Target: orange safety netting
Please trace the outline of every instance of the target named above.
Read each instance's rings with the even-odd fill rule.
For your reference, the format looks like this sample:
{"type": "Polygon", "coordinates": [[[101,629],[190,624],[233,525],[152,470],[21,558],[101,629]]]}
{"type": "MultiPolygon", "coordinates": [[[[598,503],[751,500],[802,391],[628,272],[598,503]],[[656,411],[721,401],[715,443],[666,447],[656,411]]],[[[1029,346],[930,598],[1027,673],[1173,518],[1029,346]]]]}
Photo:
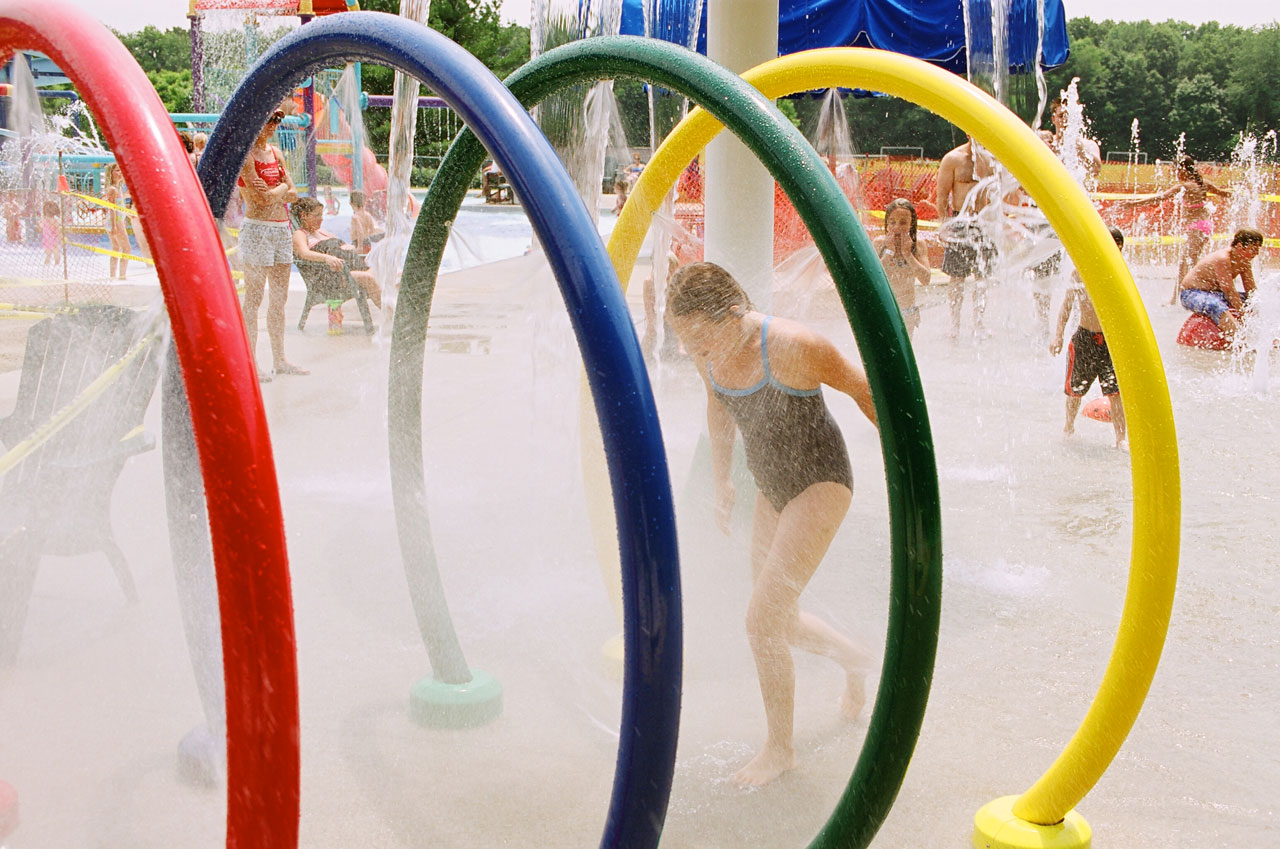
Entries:
{"type": "MultiPolygon", "coordinates": [[[[1169,167],[1105,162],[1093,198],[1104,220],[1125,232],[1135,260],[1147,262],[1174,262],[1185,233],[1180,204],[1174,199],[1123,209],[1119,202],[1137,196],[1154,194],[1168,187],[1171,179],[1169,167]]],[[[856,209],[863,213],[864,224],[874,237],[883,225],[877,215],[890,201],[901,197],[912,201],[924,232],[938,219],[935,195],[938,164],[936,160],[869,157],[837,165],[835,176],[856,209]]],[[[704,225],[703,186],[700,162],[694,160],[678,180],[675,219],[694,239],[673,246],[682,263],[701,260],[704,225]]],[[[780,187],[774,186],[774,263],[778,265],[800,249],[813,244],[806,227],[780,187]]],[[[1256,178],[1260,184],[1254,188],[1260,197],[1258,227],[1268,239],[1268,252],[1277,250],[1274,241],[1280,234],[1280,170],[1270,166],[1262,168],[1256,178]]],[[[1205,164],[1200,168],[1204,179],[1223,188],[1236,184],[1244,176],[1227,164],[1205,164]]],[[[1213,219],[1215,238],[1228,238],[1233,206],[1224,199],[1212,198],[1217,201],[1213,219]]],[[[936,265],[941,255],[941,245],[922,231],[936,265]]]]}

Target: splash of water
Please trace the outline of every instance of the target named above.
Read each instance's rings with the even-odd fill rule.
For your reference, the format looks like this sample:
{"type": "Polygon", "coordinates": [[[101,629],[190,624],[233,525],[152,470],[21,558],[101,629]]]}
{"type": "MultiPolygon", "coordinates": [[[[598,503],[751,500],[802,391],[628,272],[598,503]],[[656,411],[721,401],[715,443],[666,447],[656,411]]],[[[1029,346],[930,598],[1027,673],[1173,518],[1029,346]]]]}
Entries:
{"type": "Polygon", "coordinates": [[[200,56],[205,106],[211,112],[221,112],[250,67],[267,48],[299,25],[299,19],[293,16],[273,16],[233,9],[201,11],[202,48],[200,56]]]}
{"type": "Polygon", "coordinates": [[[1269,390],[1273,358],[1280,335],[1280,275],[1273,274],[1259,277],[1257,288],[1246,305],[1244,319],[1231,347],[1232,362],[1231,373],[1244,385],[1240,387],[1257,394],[1266,394],[1269,390]]]}
{"type": "MultiPolygon", "coordinates": [[[[665,316],[665,290],[672,264],[668,259],[676,253],[676,244],[683,238],[696,239],[675,222],[674,213],[675,197],[674,188],[660,205],[658,216],[651,227],[650,242],[651,274],[648,285],[653,298],[653,311],[646,309],[646,323],[652,323],[652,327],[646,327],[646,339],[652,339],[653,351],[669,350],[673,345],[667,338],[665,316]]],[[[643,0],[642,9],[646,37],[661,39],[692,50],[696,44],[705,0],[643,0]]],[[[684,97],[651,85],[648,89],[650,151],[654,150],[687,113],[689,105],[684,97]]],[[[662,376],[662,360],[657,358],[660,381],[662,376]]]]}
{"type": "Polygon", "coordinates": [[[12,73],[8,129],[22,136],[35,136],[47,134],[49,129],[45,120],[36,87],[27,62],[20,59],[11,63],[12,73]]]}
{"type": "MultiPolygon", "coordinates": [[[[547,98],[534,109],[534,116],[560,156],[585,202],[593,220],[597,221],[611,111],[616,112],[616,102],[612,94],[612,80],[589,86],[577,86],[547,98]]],[[[537,0],[533,11],[531,35],[531,52],[534,58],[557,46],[585,38],[619,34],[622,6],[621,0],[605,0],[595,3],[583,3],[578,0],[537,0]]]]}
{"type": "Polygon", "coordinates": [[[965,27],[968,62],[967,73],[970,82],[1007,105],[1008,81],[1008,22],[1011,0],[964,0],[962,7],[965,27]]]}
{"type": "Polygon", "coordinates": [[[1134,117],[1131,126],[1130,152],[1127,163],[1125,184],[1132,192],[1136,193],[1137,165],[1140,159],[1140,146],[1139,123],[1138,117],[1134,117]]]}
{"type": "Polygon", "coordinates": [[[827,162],[833,174],[840,163],[849,161],[855,154],[850,127],[843,100],[839,89],[831,88],[825,93],[813,126],[808,134],[809,139],[814,148],[827,162]]]}
{"type": "Polygon", "coordinates": [[[1048,88],[1041,59],[1044,52],[1044,38],[1046,26],[1045,0],[1037,0],[1036,6],[1037,24],[1037,45],[1034,63],[1034,74],[1037,96],[1037,105],[1032,126],[1037,128],[1041,123],[1048,96],[1048,88]]]}
{"type": "Polygon", "coordinates": [[[1268,163],[1275,158],[1277,139],[1275,130],[1271,130],[1260,139],[1248,133],[1242,133],[1231,155],[1230,199],[1228,203],[1227,217],[1230,231],[1243,227],[1257,228],[1263,208],[1263,197],[1270,174],[1268,163]]]}
{"type": "MultiPolygon", "coordinates": [[[[409,189],[416,132],[420,83],[416,77],[397,71],[394,76],[388,169],[386,236],[370,253],[369,264],[383,289],[383,310],[390,310],[393,306],[412,228],[409,189]]],[[[426,26],[430,11],[430,0],[401,0],[399,16],[426,26]]],[[[353,158],[361,154],[355,150],[353,158]]]]}
{"type": "Polygon", "coordinates": [[[1074,179],[1090,191],[1096,189],[1096,177],[1091,173],[1089,160],[1086,150],[1086,143],[1088,139],[1088,123],[1084,115],[1078,91],[1079,78],[1073,78],[1062,95],[1065,101],[1067,121],[1061,135],[1059,146],[1059,156],[1074,179]]]}

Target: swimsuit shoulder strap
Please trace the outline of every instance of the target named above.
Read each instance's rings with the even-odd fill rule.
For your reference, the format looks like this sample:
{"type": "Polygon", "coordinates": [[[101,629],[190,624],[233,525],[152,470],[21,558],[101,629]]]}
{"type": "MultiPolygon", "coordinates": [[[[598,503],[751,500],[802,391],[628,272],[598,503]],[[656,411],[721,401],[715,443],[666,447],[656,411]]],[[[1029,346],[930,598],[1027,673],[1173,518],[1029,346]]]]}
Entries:
{"type": "Polygon", "coordinates": [[[744,396],[753,394],[765,386],[774,382],[769,371],[766,348],[767,328],[770,319],[766,316],[761,332],[761,342],[764,373],[759,382],[751,387],[744,389],[732,389],[721,386],[714,378],[708,364],[707,373],[708,379],[714,391],[727,396],[744,396]]]}
{"type": "Polygon", "coordinates": [[[764,381],[786,394],[796,396],[811,396],[820,394],[821,390],[820,386],[810,390],[803,390],[792,387],[776,379],[770,368],[767,349],[767,332],[771,317],[767,316],[762,324],[761,337],[761,346],[764,371],[764,381]]]}
{"type": "Polygon", "coordinates": [[[771,383],[776,383],[771,371],[769,363],[767,343],[768,329],[772,316],[765,316],[761,330],[761,349],[763,369],[765,380],[771,383]]]}

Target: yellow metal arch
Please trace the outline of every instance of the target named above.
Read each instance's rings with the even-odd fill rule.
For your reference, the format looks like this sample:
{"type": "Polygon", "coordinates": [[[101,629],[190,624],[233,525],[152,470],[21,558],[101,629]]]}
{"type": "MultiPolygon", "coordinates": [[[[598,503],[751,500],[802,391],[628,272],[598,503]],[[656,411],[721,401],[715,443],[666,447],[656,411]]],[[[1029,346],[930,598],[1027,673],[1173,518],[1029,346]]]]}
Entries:
{"type": "MultiPolygon", "coordinates": [[[[1077,732],[1045,774],[1016,801],[1000,800],[991,807],[1002,807],[1027,824],[1062,829],[1058,825],[1094,785],[1111,762],[1136,719],[1155,672],[1167,630],[1173,600],[1179,551],[1180,491],[1177,446],[1168,387],[1151,326],[1127,266],[1084,191],[1044,143],[1010,111],[983,92],[951,74],[919,60],[889,52],[856,48],[835,48],[794,54],[761,65],[742,76],[770,98],[827,87],[857,87],[880,91],[913,102],[949,120],[990,150],[1009,170],[1041,208],[1078,268],[1104,327],[1124,396],[1129,428],[1134,496],[1134,529],[1129,580],[1118,635],[1098,693],[1077,732]]],[[[646,166],[613,231],[609,247],[620,281],[628,281],[651,218],[687,163],[724,127],[699,108],[677,127],[646,166]]],[[[1073,842],[1088,841],[1086,824],[1073,842]]]]}

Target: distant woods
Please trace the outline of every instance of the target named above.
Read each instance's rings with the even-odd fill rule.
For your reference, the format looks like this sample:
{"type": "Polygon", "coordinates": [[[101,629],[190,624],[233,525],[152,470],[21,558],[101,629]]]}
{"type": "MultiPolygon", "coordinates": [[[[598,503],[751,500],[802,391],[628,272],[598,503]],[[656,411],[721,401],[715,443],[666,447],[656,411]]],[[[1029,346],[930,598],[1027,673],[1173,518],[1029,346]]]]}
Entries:
{"type": "Polygon", "coordinates": [[[1141,149],[1155,157],[1169,158],[1180,133],[1186,133],[1186,152],[1199,160],[1226,160],[1243,131],[1258,136],[1280,128],[1280,28],[1276,23],[1252,29],[1208,23],[1197,27],[1172,21],[1119,23],[1079,18],[1068,21],[1071,54],[1066,64],[1047,75],[1053,92],[1065,88],[1073,77],[1080,77],[1079,91],[1093,132],[1104,152],[1129,150],[1132,121],[1138,118],[1141,149]]]}
{"type": "MultiPolygon", "coordinates": [[[[1259,136],[1280,126],[1280,25],[1246,28],[1210,23],[1198,26],[1175,22],[1116,22],[1077,18],[1068,21],[1071,53],[1066,64],[1046,74],[1051,96],[1077,77],[1087,119],[1104,152],[1129,150],[1133,120],[1138,119],[1141,149],[1152,158],[1170,158],[1180,132],[1186,134],[1186,152],[1201,160],[1226,160],[1243,131],[1259,136]]],[[[937,158],[964,139],[951,125],[918,108],[892,98],[848,98],[845,103],[856,151],[877,154],[882,146],[920,147],[926,157],[937,158]]],[[[498,0],[432,0],[430,25],[478,56],[500,79],[529,59],[529,29],[501,23],[498,0]]],[[[147,29],[119,36],[145,70],[170,111],[189,111],[191,92],[189,36],[185,29],[147,29]]],[[[640,82],[623,80],[615,85],[629,142],[636,146],[648,145],[647,96],[640,82]]],[[[370,110],[365,117],[373,150],[386,153],[390,110],[370,110]]],[[[420,156],[441,155],[449,139],[432,137],[441,130],[436,122],[420,121],[418,143],[420,156]]],[[[392,93],[392,72],[368,64],[363,69],[364,88],[375,95],[392,93]]],[[[812,124],[821,101],[804,96],[788,102],[784,109],[806,129],[812,124]]],[[[363,0],[361,8],[396,13],[400,0],[363,0]]]]}

